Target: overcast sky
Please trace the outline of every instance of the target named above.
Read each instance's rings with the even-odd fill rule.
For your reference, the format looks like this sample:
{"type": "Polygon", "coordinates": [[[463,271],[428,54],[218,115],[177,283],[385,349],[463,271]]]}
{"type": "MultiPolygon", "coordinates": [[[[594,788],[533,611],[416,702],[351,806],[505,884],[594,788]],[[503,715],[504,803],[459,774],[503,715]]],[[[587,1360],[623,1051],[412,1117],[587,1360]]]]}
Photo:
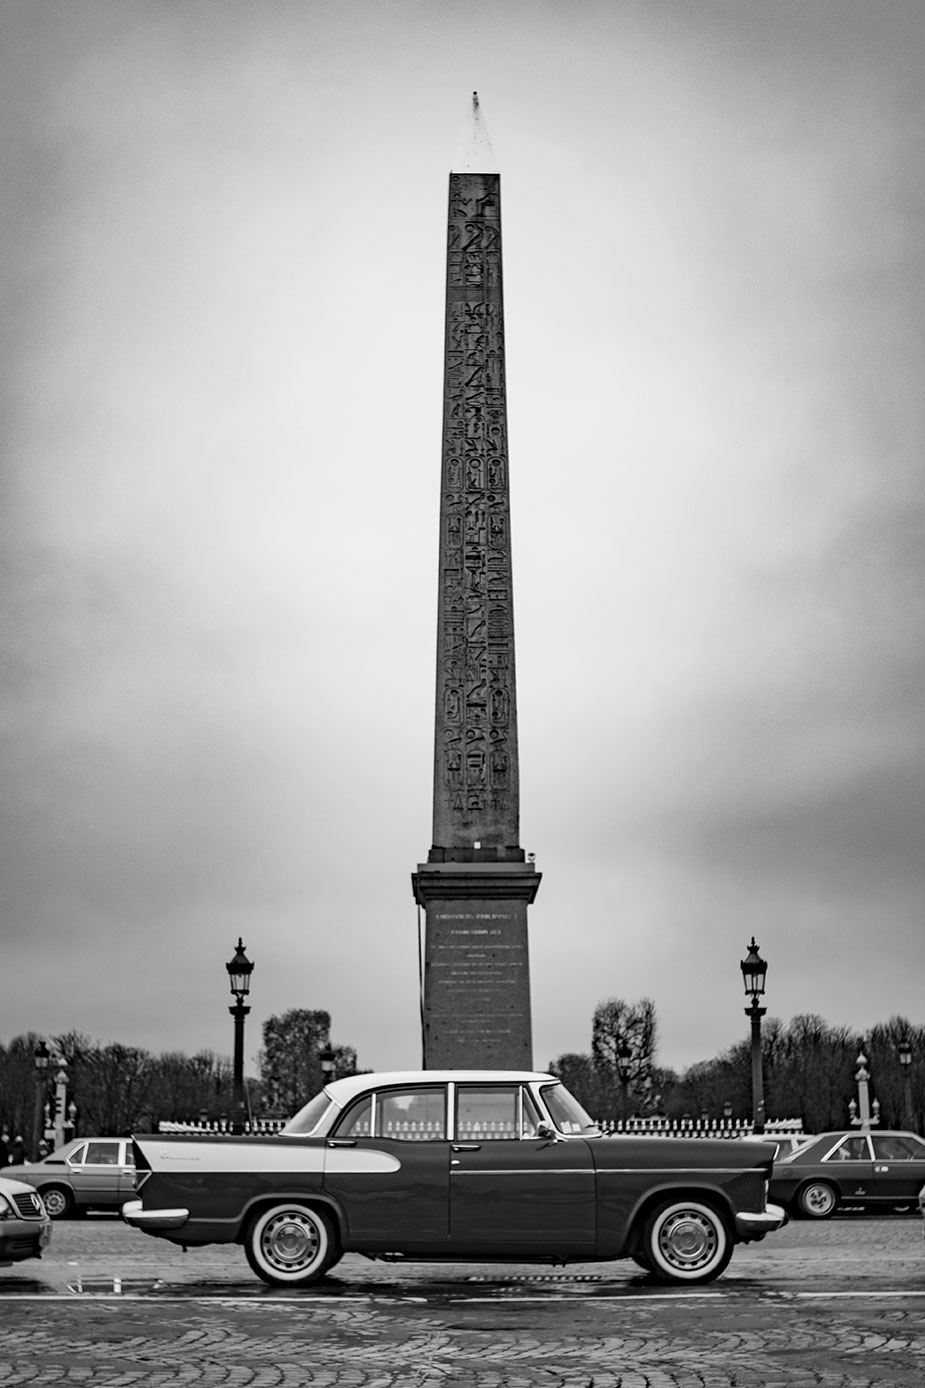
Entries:
{"type": "Polygon", "coordinates": [[[747,1034],[739,964],[754,933],[768,962],[769,1015],[813,1012],[862,1030],[898,1012],[923,1023],[925,648],[923,641],[924,8],[919,0],[491,0],[222,0],[3,0],[0,10],[3,654],[0,1038],[68,1030],[152,1049],[232,1051],[225,966],[240,933],[255,964],[246,1050],[251,1070],[264,1018],[294,1007],[329,1009],[335,1041],[355,1045],[368,1069],[420,1065],[416,913],[409,876],[430,846],[447,173],[476,88],[502,176],[523,844],[544,878],[530,915],[535,1064],[590,1045],[591,1013],[604,997],[653,997],[661,1024],[660,1063],[682,1068],[747,1034]]]}

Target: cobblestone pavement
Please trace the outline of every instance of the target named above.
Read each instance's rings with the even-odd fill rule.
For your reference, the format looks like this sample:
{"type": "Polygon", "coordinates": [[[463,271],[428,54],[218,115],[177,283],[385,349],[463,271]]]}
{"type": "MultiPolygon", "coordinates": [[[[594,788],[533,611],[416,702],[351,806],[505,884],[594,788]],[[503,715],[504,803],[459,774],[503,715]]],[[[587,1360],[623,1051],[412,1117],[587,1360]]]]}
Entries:
{"type": "Polygon", "coordinates": [[[252,1276],[239,1249],[211,1248],[185,1254],[109,1218],[56,1225],[52,1247],[41,1262],[0,1270],[0,1385],[90,1385],[94,1388],[151,1388],[155,1385],[236,1388],[295,1388],[299,1385],[369,1388],[533,1388],[803,1388],[920,1388],[925,1380],[925,1248],[919,1219],[840,1218],[824,1224],[795,1223],[760,1245],[737,1250],[725,1278],[705,1288],[665,1288],[649,1282],[632,1264],[590,1264],[574,1269],[418,1265],[386,1266],[347,1256],[326,1283],[302,1293],[273,1292],[252,1276]]]}

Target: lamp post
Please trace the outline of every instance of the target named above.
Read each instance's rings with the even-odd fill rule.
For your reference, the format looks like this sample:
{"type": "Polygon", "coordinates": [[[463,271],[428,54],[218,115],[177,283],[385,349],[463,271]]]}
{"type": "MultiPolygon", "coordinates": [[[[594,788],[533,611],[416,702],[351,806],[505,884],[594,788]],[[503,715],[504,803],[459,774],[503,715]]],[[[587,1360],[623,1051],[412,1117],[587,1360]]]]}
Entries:
{"type": "Polygon", "coordinates": [[[45,1079],[50,1057],[49,1049],[43,1038],[37,1043],[34,1053],[35,1087],[32,1144],[32,1159],[37,1161],[43,1136],[45,1092],[45,1079]]]}
{"type": "Polygon", "coordinates": [[[753,1133],[762,1135],[765,1130],[765,1117],[761,1041],[761,1019],[766,1013],[767,1009],[758,1005],[758,997],[764,994],[767,964],[760,956],[754,935],[751,940],[746,958],[740,962],[746,995],[751,997],[751,1004],[744,1011],[751,1024],[751,1059],[753,1114],[753,1133]]]}
{"type": "Polygon", "coordinates": [[[907,1131],[911,1131],[913,1127],[911,1076],[912,1052],[908,1037],[904,1036],[899,1041],[897,1048],[903,1083],[903,1097],[904,1125],[907,1131]]]}
{"type": "Polygon", "coordinates": [[[235,955],[226,965],[230,983],[230,989],[235,998],[235,1003],[228,1009],[234,1020],[233,1100],[232,1133],[242,1133],[245,1127],[244,1108],[244,1080],[243,1076],[244,1022],[251,1009],[243,1001],[249,992],[250,980],[254,965],[245,954],[242,938],[240,936],[235,955]]]}
{"type": "Polygon", "coordinates": [[[850,1099],[849,1110],[851,1125],[859,1127],[862,1132],[869,1132],[870,1128],[879,1123],[880,1102],[875,1098],[871,1105],[869,1093],[870,1072],[867,1068],[868,1060],[863,1051],[857,1057],[856,1079],[858,1090],[858,1100],[850,1099]]]}
{"type": "Polygon", "coordinates": [[[335,1052],[329,1043],[320,1051],[320,1063],[322,1074],[323,1085],[325,1085],[336,1077],[335,1052]]]}
{"type": "Polygon", "coordinates": [[[65,1140],[65,1129],[67,1110],[68,1075],[66,1057],[60,1056],[57,1062],[58,1067],[55,1078],[55,1096],[54,1145],[55,1149],[62,1146],[65,1140]]]}
{"type": "Polygon", "coordinates": [[[633,1052],[625,1040],[621,1040],[616,1054],[616,1066],[621,1088],[621,1117],[625,1123],[629,1118],[628,1107],[628,1098],[630,1078],[630,1066],[633,1056],[633,1052]]]}

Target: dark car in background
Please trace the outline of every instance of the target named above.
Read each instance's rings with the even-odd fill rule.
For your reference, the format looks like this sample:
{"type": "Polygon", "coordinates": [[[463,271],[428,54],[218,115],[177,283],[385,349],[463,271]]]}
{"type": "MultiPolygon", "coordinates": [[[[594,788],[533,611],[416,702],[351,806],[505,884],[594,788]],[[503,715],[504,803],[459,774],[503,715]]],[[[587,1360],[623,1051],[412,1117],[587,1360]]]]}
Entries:
{"type": "Polygon", "coordinates": [[[775,1148],[770,1144],[603,1134],[567,1089],[553,1075],[518,1071],[429,1071],[359,1075],[330,1082],[276,1136],[195,1136],[135,1135],[138,1199],[125,1204],[122,1216],[131,1226],[189,1248],[221,1241],[241,1243],[253,1271],[267,1283],[296,1286],[317,1282],[347,1251],[387,1260],[565,1262],[630,1258],[661,1282],[708,1283],[726,1268],[736,1243],[756,1241],[785,1223],[786,1213],[765,1203],[775,1148]]]}
{"type": "Polygon", "coordinates": [[[915,1209],[920,1189],[925,1183],[925,1141],[914,1133],[899,1131],[859,1132],[855,1131],[836,1131],[817,1135],[795,1152],[776,1160],[770,1186],[770,1198],[798,1217],[822,1220],[829,1218],[841,1207],[860,1207],[885,1210],[915,1209]]]}
{"type": "Polygon", "coordinates": [[[5,1174],[0,1176],[0,1267],[31,1258],[40,1258],[51,1239],[51,1223],[40,1196],[32,1187],[20,1181],[8,1178],[5,1174]]]}
{"type": "Polygon", "coordinates": [[[51,1218],[58,1219],[92,1209],[118,1210],[134,1191],[134,1156],[131,1138],[92,1137],[73,1139],[37,1162],[4,1168],[4,1174],[27,1184],[38,1191],[51,1218]]]}

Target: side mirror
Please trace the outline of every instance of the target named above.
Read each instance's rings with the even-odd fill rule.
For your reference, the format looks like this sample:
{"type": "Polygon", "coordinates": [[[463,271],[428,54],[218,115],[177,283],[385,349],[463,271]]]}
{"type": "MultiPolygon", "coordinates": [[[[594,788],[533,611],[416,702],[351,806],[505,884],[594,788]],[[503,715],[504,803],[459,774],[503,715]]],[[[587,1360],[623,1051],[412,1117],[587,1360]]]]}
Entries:
{"type": "Polygon", "coordinates": [[[537,1136],[542,1139],[549,1141],[556,1142],[560,1140],[558,1133],[552,1127],[548,1122],[542,1121],[537,1125],[537,1136]]]}

